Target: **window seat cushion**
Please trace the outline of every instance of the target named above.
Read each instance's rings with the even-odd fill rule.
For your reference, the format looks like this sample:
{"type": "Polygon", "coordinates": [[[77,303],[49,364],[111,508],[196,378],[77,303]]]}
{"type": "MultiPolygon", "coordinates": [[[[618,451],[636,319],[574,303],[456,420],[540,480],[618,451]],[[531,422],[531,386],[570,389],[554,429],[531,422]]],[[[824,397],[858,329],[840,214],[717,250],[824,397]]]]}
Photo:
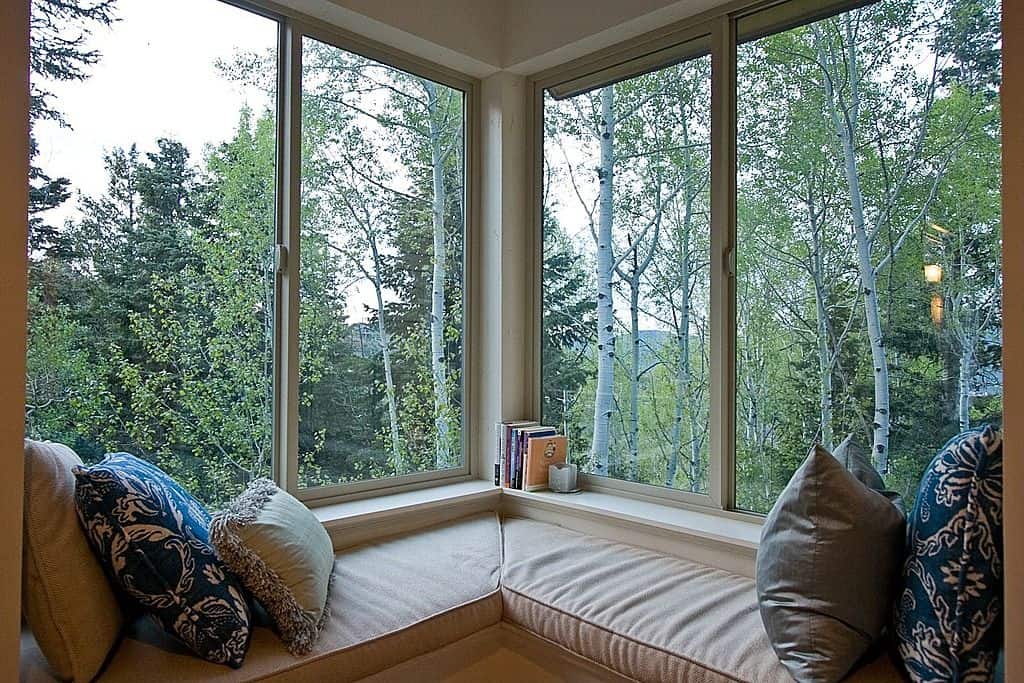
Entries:
{"type": "MultiPolygon", "coordinates": [[[[650,551],[581,534],[548,524],[524,519],[504,519],[503,526],[505,556],[502,579],[503,617],[573,652],[641,682],[684,681],[695,683],[743,681],[753,683],[792,680],[770,645],[759,614],[753,579],[650,551]]],[[[887,655],[881,655],[846,680],[855,681],[901,681],[887,655]]]]}
{"type": "MultiPolygon", "coordinates": [[[[138,682],[140,672],[172,672],[175,683],[206,681],[353,681],[455,641],[501,621],[501,600],[498,591],[500,556],[500,533],[496,515],[486,514],[343,551],[335,555],[335,585],[331,597],[329,618],[314,649],[305,656],[293,657],[270,627],[256,627],[245,665],[236,671],[200,660],[144,620],[131,625],[98,681],[102,683],[138,682]]],[[[23,643],[22,681],[48,681],[45,664],[23,643]]]]}

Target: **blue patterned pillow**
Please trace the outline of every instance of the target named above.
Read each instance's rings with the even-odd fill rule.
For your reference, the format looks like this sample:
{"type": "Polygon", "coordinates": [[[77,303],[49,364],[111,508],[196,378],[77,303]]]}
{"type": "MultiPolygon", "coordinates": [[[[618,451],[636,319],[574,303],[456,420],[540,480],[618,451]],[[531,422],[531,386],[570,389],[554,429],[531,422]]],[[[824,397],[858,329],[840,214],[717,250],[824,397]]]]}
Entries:
{"type": "Polygon", "coordinates": [[[933,460],[923,478],[908,526],[908,555],[903,570],[902,587],[895,614],[895,634],[900,655],[913,682],[991,680],[1002,638],[1002,445],[1000,431],[988,426],[959,435],[948,442],[933,460]]]}
{"type": "Polygon", "coordinates": [[[210,516],[201,504],[155,466],[127,453],[114,453],[95,466],[74,468],[78,515],[94,550],[114,582],[131,599],[155,617],[164,629],[206,660],[236,667],[241,666],[249,646],[251,616],[247,596],[240,581],[218,560],[208,540],[210,516]]]}

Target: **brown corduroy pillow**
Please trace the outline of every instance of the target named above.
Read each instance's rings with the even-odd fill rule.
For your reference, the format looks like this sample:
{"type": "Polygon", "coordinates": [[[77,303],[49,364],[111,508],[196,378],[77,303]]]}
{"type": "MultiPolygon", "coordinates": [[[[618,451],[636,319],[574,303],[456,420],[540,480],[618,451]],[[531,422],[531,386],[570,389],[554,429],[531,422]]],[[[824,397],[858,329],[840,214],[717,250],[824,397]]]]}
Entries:
{"type": "Polygon", "coordinates": [[[90,681],[97,675],[117,641],[123,624],[123,616],[114,592],[79,523],[75,505],[75,479],[71,467],[83,464],[76,453],[66,446],[56,443],[25,440],[25,472],[22,599],[23,613],[42,652],[58,677],[65,680],[90,681]]]}

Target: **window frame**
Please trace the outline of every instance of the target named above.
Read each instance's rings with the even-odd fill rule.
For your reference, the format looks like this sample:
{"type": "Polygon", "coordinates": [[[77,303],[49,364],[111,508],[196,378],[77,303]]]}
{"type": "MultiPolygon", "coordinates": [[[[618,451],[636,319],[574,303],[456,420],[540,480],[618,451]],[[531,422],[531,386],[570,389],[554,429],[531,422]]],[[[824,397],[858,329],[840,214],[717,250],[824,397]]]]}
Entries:
{"type": "Polygon", "coordinates": [[[709,360],[709,406],[708,493],[704,494],[580,473],[582,488],[718,513],[739,519],[760,520],[765,516],[736,507],[736,353],[737,53],[738,44],[871,4],[878,0],[737,0],[536,74],[527,79],[529,143],[527,166],[527,186],[532,194],[529,229],[532,285],[533,371],[528,389],[534,414],[539,418],[542,410],[543,234],[544,93],[556,87],[564,97],[646,73],[705,54],[711,55],[711,174],[709,360]],[[697,52],[692,46],[709,39],[709,49],[697,52]]]}
{"type": "Polygon", "coordinates": [[[480,85],[479,80],[321,21],[266,0],[220,0],[278,21],[276,213],[275,220],[275,325],[273,387],[273,440],[271,473],[280,487],[311,507],[355,499],[468,480],[477,475],[470,449],[474,436],[474,423],[469,417],[475,396],[470,369],[474,352],[472,337],[476,296],[469,286],[476,274],[473,260],[479,228],[478,180],[479,154],[478,118],[480,85]],[[463,95],[464,219],[462,253],[462,368],[461,450],[463,463],[460,467],[310,488],[300,487],[298,478],[299,372],[299,279],[301,255],[301,152],[302,40],[309,38],[460,91],[463,95]]]}

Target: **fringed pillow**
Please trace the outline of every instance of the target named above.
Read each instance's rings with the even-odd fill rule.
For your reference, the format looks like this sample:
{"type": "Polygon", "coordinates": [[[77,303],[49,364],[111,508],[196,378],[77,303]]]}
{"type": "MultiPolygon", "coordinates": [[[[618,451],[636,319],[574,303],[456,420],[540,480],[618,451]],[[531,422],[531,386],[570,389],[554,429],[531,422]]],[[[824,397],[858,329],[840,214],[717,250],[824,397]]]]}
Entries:
{"type": "Polygon", "coordinates": [[[305,654],[313,648],[328,617],[327,605],[334,560],[333,545],[322,524],[307,507],[267,479],[257,479],[223,511],[214,514],[210,529],[211,542],[219,556],[260,602],[269,614],[289,651],[295,655],[305,654]]]}

